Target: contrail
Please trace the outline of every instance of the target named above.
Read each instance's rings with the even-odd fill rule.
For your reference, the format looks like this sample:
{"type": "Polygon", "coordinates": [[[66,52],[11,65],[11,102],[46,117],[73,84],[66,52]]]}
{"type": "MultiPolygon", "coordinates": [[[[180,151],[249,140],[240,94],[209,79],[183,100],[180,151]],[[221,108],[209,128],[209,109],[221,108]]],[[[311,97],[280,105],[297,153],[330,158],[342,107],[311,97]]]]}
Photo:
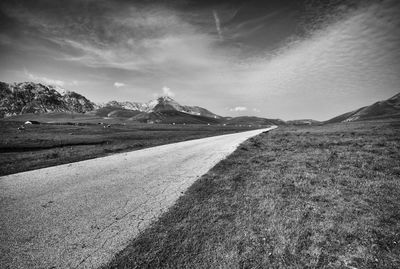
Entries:
{"type": "Polygon", "coordinates": [[[222,31],[220,25],[220,20],[216,11],[217,10],[213,10],[213,14],[215,21],[216,27],[217,33],[218,31],[218,35],[221,41],[222,39],[223,41],[222,31]]]}

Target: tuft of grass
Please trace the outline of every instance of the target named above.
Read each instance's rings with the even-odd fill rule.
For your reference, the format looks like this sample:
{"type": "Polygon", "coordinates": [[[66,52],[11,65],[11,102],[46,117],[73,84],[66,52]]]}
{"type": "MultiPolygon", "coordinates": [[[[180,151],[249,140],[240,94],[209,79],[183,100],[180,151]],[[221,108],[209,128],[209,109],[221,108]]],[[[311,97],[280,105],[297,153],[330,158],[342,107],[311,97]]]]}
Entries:
{"type": "Polygon", "coordinates": [[[241,145],[236,151],[193,184],[171,209],[137,237],[104,268],[400,268],[400,122],[363,122],[358,123],[330,125],[311,127],[286,127],[251,139],[241,145]]]}

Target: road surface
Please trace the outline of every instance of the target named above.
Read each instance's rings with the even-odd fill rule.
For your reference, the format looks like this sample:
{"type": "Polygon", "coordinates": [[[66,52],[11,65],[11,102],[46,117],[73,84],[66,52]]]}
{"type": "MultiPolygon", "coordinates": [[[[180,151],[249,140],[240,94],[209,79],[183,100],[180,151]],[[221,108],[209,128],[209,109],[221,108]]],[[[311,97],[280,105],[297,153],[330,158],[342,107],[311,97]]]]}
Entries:
{"type": "Polygon", "coordinates": [[[269,129],[262,129],[182,142],[68,164],[0,177],[0,268],[95,268],[107,262],[143,229],[169,208],[195,180],[204,174],[218,162],[235,150],[238,145],[247,139],[269,129]]]}

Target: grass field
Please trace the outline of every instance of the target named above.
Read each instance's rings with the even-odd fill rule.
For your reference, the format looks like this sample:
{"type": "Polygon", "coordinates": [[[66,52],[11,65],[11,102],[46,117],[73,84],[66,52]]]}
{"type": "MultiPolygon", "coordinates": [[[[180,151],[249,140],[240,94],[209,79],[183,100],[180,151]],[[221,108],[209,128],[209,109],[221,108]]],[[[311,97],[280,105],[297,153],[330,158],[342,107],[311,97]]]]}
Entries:
{"type": "Polygon", "coordinates": [[[229,157],[221,162],[189,188],[173,207],[149,228],[144,231],[121,252],[104,268],[400,268],[400,122],[362,122],[354,123],[308,127],[282,127],[267,134],[262,134],[245,142],[229,157]]]}
{"type": "Polygon", "coordinates": [[[111,124],[107,129],[108,122],[104,125],[82,122],[71,124],[64,123],[56,124],[26,125],[26,130],[17,130],[22,122],[0,121],[0,176],[30,170],[104,156],[115,153],[140,149],[165,144],[241,131],[252,129],[247,127],[200,125],[161,125],[139,124],[111,124]]]}

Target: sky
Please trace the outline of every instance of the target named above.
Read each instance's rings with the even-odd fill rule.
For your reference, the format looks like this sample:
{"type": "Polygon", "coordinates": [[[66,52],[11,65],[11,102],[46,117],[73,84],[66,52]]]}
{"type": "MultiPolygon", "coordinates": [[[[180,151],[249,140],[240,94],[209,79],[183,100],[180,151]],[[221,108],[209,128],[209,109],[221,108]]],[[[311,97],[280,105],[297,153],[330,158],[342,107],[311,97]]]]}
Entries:
{"type": "Polygon", "coordinates": [[[96,103],[106,102],[111,100],[145,102],[163,95],[172,97],[181,104],[202,106],[222,116],[257,116],[269,118],[326,120],[338,115],[392,96],[399,92],[400,78],[400,1],[394,0],[319,0],[228,0],[136,0],[71,0],[67,1],[49,0],[1,0],[0,5],[0,80],[8,83],[30,81],[56,85],[80,93],[96,103]]]}

